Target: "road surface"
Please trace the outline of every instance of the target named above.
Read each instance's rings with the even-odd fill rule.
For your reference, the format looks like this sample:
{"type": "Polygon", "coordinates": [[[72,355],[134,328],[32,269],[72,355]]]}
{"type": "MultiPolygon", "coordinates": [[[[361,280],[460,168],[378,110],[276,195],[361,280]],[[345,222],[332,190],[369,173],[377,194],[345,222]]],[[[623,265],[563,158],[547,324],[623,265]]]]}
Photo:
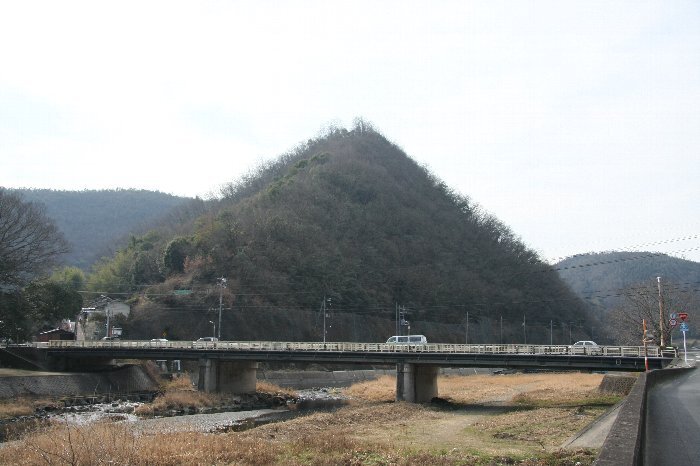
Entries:
{"type": "Polygon", "coordinates": [[[644,459],[644,464],[658,466],[673,466],[700,465],[700,369],[695,369],[668,380],[663,381],[649,389],[647,401],[647,417],[644,459]]]}

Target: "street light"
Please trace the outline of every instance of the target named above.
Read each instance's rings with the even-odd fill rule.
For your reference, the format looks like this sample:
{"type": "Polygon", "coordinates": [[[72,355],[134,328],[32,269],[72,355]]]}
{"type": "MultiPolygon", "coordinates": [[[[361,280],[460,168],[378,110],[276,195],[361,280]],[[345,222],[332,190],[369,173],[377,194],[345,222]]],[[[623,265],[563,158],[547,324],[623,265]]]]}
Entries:
{"type": "Polygon", "coordinates": [[[216,337],[216,323],[212,321],[209,321],[209,323],[213,325],[213,337],[216,337]]]}

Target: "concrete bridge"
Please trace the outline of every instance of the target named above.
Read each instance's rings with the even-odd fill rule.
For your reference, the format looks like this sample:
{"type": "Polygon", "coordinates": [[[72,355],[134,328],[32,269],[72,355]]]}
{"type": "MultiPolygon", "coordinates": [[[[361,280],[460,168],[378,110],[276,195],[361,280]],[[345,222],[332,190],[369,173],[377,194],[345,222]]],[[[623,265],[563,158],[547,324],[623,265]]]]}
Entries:
{"type": "Polygon", "coordinates": [[[430,344],[413,345],[366,343],[256,342],[221,341],[217,342],[164,341],[53,341],[35,344],[36,350],[43,352],[56,370],[83,370],[87,367],[110,365],[119,359],[176,360],[197,360],[199,364],[199,389],[208,392],[246,393],[255,391],[257,367],[260,362],[297,362],[375,364],[391,364],[397,367],[397,399],[412,402],[426,402],[438,395],[437,378],[440,367],[481,367],[525,369],[620,371],[640,371],[663,368],[676,356],[675,352],[663,352],[657,347],[603,346],[595,348],[544,345],[430,344]]]}

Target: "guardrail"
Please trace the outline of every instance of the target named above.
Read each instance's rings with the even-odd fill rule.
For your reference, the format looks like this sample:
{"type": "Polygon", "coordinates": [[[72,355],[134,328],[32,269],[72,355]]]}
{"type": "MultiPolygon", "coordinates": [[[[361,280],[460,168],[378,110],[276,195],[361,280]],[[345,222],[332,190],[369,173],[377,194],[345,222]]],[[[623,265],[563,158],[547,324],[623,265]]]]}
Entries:
{"type": "Polygon", "coordinates": [[[104,348],[135,349],[158,348],[189,349],[233,351],[302,351],[325,352],[369,352],[392,353],[444,353],[467,354],[500,354],[569,355],[628,357],[677,357],[677,350],[665,349],[655,346],[613,346],[600,346],[596,348],[579,347],[564,345],[479,344],[449,344],[435,343],[411,345],[405,344],[334,342],[320,343],[316,342],[232,341],[203,342],[197,341],[143,341],[139,340],[85,341],[52,340],[48,342],[41,342],[34,344],[40,348],[104,348]]]}

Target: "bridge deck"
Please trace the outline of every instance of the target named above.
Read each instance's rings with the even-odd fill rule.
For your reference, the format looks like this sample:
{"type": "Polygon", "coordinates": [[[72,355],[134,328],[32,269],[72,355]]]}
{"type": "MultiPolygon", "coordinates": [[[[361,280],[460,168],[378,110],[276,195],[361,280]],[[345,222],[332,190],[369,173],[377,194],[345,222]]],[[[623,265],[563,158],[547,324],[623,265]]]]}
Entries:
{"type": "Polygon", "coordinates": [[[662,350],[657,346],[603,346],[592,348],[563,345],[484,344],[445,344],[441,343],[421,344],[397,344],[341,342],[286,342],[264,341],[171,341],[113,340],[109,341],[97,340],[76,341],[72,340],[52,340],[48,342],[35,343],[38,348],[117,348],[130,349],[161,348],[232,351],[247,350],[278,351],[351,352],[410,353],[452,353],[475,354],[531,354],[554,355],[594,355],[624,357],[653,357],[676,356],[675,351],[662,350]]]}
{"type": "Polygon", "coordinates": [[[444,344],[402,345],[378,343],[318,342],[225,341],[215,342],[169,341],[53,341],[36,345],[46,349],[50,355],[72,357],[108,357],[120,359],[196,359],[203,358],[233,361],[237,360],[266,361],[292,361],[376,364],[411,363],[441,366],[482,367],[542,368],[572,370],[602,370],[643,371],[645,367],[645,355],[650,368],[662,368],[676,356],[675,352],[667,353],[656,347],[602,346],[592,349],[564,345],[460,344],[444,344]]]}

